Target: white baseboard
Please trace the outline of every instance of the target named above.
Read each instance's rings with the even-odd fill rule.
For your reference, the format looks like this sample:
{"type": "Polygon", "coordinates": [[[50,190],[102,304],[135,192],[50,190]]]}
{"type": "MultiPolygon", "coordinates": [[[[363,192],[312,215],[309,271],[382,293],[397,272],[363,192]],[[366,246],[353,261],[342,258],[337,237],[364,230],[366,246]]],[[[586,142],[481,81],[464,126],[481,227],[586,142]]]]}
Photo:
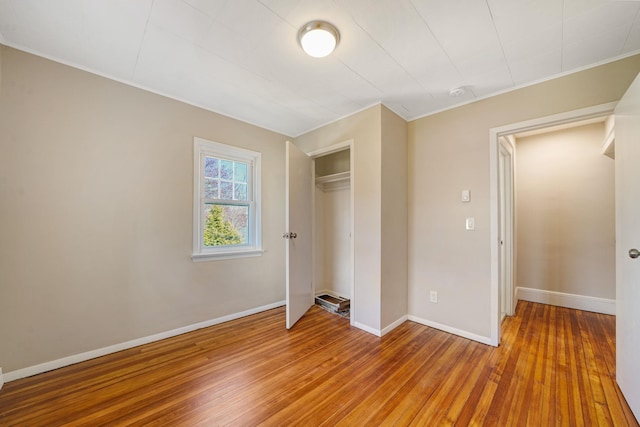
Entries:
{"type": "MultiPolygon", "coordinates": [[[[78,354],[6,373],[4,377],[6,382],[12,381],[42,373],[109,354],[179,335],[197,330],[265,311],[285,305],[285,301],[278,302],[202,322],[141,338],[78,354]]],[[[0,382],[3,378],[0,374],[0,382]]]]}
{"type": "Polygon", "coordinates": [[[405,315],[393,322],[389,325],[387,327],[383,328],[381,332],[381,336],[385,335],[403,323],[408,319],[408,315],[405,315]]]}
{"type": "Polygon", "coordinates": [[[358,322],[354,321],[353,326],[365,331],[376,336],[380,337],[382,336],[382,332],[378,329],[373,328],[358,322]]]}
{"type": "Polygon", "coordinates": [[[482,336],[466,331],[462,330],[435,322],[420,318],[415,316],[409,315],[408,320],[412,321],[458,336],[488,345],[491,345],[491,338],[489,337],[482,336]]]}
{"type": "Polygon", "coordinates": [[[521,287],[516,287],[516,299],[570,308],[612,315],[616,315],[616,301],[613,299],[609,299],[594,297],[544,290],[521,287]]]}
{"type": "Polygon", "coordinates": [[[1,366],[0,369],[0,390],[1,390],[4,384],[4,380],[1,366]]]}
{"type": "Polygon", "coordinates": [[[381,330],[363,324],[355,321],[352,325],[357,328],[365,331],[376,336],[381,337],[385,335],[403,323],[408,320],[408,316],[405,315],[395,321],[386,327],[381,330]]]}

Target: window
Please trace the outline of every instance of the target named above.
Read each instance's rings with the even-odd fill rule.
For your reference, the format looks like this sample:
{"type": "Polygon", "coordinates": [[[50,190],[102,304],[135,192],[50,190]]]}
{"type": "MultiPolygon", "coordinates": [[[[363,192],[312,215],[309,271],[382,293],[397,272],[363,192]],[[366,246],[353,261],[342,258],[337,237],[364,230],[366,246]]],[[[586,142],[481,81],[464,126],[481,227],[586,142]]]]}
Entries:
{"type": "Polygon", "coordinates": [[[213,259],[257,256],[261,254],[260,189],[260,172],[261,154],[256,152],[194,137],[194,244],[192,258],[196,261],[213,259]]]}

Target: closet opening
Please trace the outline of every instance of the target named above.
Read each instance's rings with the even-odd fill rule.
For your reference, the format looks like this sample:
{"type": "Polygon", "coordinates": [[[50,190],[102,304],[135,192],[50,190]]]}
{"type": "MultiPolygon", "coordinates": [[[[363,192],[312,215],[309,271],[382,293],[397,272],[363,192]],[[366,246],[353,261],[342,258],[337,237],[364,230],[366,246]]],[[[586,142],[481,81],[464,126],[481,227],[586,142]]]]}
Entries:
{"type": "Polygon", "coordinates": [[[353,247],[352,243],[353,215],[352,161],[351,144],[330,148],[323,153],[313,153],[314,194],[313,225],[313,279],[315,294],[315,303],[326,310],[344,317],[353,319],[353,247]]]}

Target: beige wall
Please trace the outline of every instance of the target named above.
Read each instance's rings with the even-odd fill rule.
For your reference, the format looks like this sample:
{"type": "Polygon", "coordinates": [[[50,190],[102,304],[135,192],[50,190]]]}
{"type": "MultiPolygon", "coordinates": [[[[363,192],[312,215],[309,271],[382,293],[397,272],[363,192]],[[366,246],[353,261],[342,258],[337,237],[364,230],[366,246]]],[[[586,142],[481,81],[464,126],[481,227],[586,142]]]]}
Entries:
{"type": "Polygon", "coordinates": [[[326,262],[325,255],[325,218],[324,214],[325,198],[325,192],[316,187],[314,194],[314,207],[313,230],[313,285],[315,293],[328,290],[327,275],[325,266],[326,262]]]}
{"type": "MultiPolygon", "coordinates": [[[[280,237],[284,226],[284,136],[5,47],[0,47],[0,287],[0,364],[6,372],[284,300],[284,245],[280,237]],[[192,139],[194,135],[263,152],[263,239],[266,253],[258,258],[199,263],[192,263],[192,139]]],[[[482,336],[490,336],[489,169],[488,128],[618,100],[640,69],[640,57],[633,57],[410,122],[407,127],[408,237],[408,314],[482,336]],[[464,217],[475,216],[476,231],[464,231],[464,217]],[[460,190],[471,189],[472,203],[460,204],[460,190]],[[439,292],[439,304],[427,303],[430,288],[439,292]]],[[[402,194],[394,194],[405,178],[394,172],[402,157],[402,124],[387,108],[378,105],[294,139],[296,144],[307,152],[350,139],[354,140],[355,289],[356,321],[379,331],[402,313],[402,263],[402,255],[383,253],[384,248],[401,248],[402,229],[383,228],[384,221],[403,214],[386,207],[402,204],[402,194]]]]}
{"type": "Polygon", "coordinates": [[[284,136],[3,46],[1,51],[0,122],[0,357],[0,366],[7,372],[284,300],[284,246],[281,236],[284,225],[284,136]],[[191,262],[192,227],[193,136],[263,152],[263,239],[265,251],[262,257],[197,263],[191,262]]]}
{"type": "Polygon", "coordinates": [[[384,106],[382,112],[382,227],[381,268],[382,329],[407,315],[407,218],[408,214],[407,191],[407,123],[401,118],[384,106]]]}
{"type": "Polygon", "coordinates": [[[352,302],[355,322],[376,330],[380,329],[380,269],[375,267],[380,265],[381,247],[381,176],[381,106],[378,105],[298,137],[293,142],[305,152],[310,152],[352,139],[355,141],[351,154],[354,158],[354,170],[352,170],[354,187],[354,228],[353,232],[355,259],[354,264],[355,288],[352,302]]]}
{"type": "Polygon", "coordinates": [[[619,100],[640,69],[640,55],[511,92],[410,122],[409,131],[409,315],[485,337],[490,337],[490,278],[489,129],[513,123],[619,100]],[[476,221],[476,231],[464,231],[464,218],[473,216],[476,221]],[[460,203],[460,192],[464,189],[471,189],[471,203],[460,203]],[[438,304],[429,303],[429,290],[438,290],[438,304]]]}
{"type": "Polygon", "coordinates": [[[603,122],[589,125],[517,139],[516,175],[517,189],[517,286],[587,296],[615,299],[615,263],[614,160],[603,155],[601,149],[605,134],[603,122]]]}
{"type": "Polygon", "coordinates": [[[314,245],[317,258],[316,270],[321,270],[316,272],[316,291],[327,290],[344,297],[351,298],[351,271],[350,236],[351,232],[350,197],[350,189],[346,188],[324,191],[316,188],[316,216],[313,221],[316,231],[314,245]]]}
{"type": "Polygon", "coordinates": [[[315,159],[315,176],[325,176],[348,171],[350,170],[350,151],[348,150],[343,150],[324,156],[319,157],[315,159]]]}

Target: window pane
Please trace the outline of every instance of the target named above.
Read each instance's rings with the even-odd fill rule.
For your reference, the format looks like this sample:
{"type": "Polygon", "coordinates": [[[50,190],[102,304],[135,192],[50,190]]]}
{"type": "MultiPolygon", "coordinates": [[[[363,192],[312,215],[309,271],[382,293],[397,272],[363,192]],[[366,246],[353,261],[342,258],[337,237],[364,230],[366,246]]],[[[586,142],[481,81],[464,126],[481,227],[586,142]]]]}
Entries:
{"type": "Polygon", "coordinates": [[[234,185],[234,198],[235,200],[239,200],[246,201],[247,199],[247,184],[237,183],[235,184],[234,185]]]}
{"type": "Polygon", "coordinates": [[[215,179],[207,178],[205,178],[204,189],[204,198],[207,199],[211,199],[218,198],[218,185],[219,181],[215,179]]]}
{"type": "Polygon", "coordinates": [[[248,227],[249,206],[221,205],[212,204],[205,207],[205,220],[203,238],[204,247],[219,246],[240,245],[249,243],[249,231],[248,227]]]}
{"type": "Polygon", "coordinates": [[[209,157],[205,157],[205,163],[204,167],[205,177],[212,178],[217,178],[219,175],[219,168],[218,166],[219,162],[217,158],[209,157]]]}
{"type": "Polygon", "coordinates": [[[220,182],[220,196],[219,198],[223,200],[233,200],[233,183],[231,182],[220,182]]]}
{"type": "Polygon", "coordinates": [[[229,160],[220,160],[220,175],[221,179],[229,180],[233,180],[233,166],[234,162],[229,160]]]}
{"type": "Polygon", "coordinates": [[[243,163],[236,162],[235,165],[235,175],[234,179],[236,182],[247,183],[247,168],[248,170],[247,164],[243,163]]]}
{"type": "Polygon", "coordinates": [[[262,246],[260,216],[260,203],[261,153],[194,137],[194,160],[196,167],[194,171],[194,202],[198,208],[194,216],[193,245],[193,261],[234,258],[244,256],[259,256],[262,252],[262,246]]]}

